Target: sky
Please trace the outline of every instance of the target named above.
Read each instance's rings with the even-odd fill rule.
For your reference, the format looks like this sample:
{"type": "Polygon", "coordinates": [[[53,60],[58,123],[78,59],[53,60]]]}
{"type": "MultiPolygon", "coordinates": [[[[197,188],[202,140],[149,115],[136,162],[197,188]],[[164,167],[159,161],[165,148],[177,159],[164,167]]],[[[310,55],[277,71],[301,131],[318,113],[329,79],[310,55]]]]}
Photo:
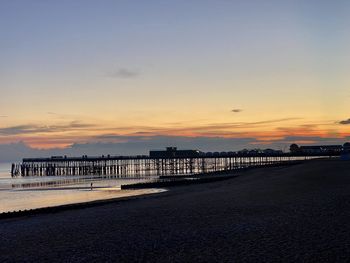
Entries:
{"type": "Polygon", "coordinates": [[[219,150],[264,147],[275,147],[283,149],[292,142],[303,144],[334,144],[350,140],[350,33],[350,1],[296,0],[285,1],[207,0],[149,0],[145,1],[115,0],[60,0],[1,0],[0,8],[0,150],[22,147],[39,150],[55,149],[68,152],[78,147],[81,154],[89,146],[91,154],[107,151],[130,152],[145,151],[146,147],[185,146],[197,147],[203,150],[213,149],[216,142],[219,150]]]}

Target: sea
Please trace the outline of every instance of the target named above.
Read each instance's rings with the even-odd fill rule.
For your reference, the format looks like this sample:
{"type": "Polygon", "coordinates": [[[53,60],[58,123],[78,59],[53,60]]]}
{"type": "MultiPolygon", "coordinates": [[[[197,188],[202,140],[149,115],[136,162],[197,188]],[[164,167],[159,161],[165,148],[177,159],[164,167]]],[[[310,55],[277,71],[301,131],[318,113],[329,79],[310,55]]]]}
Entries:
{"type": "Polygon", "coordinates": [[[12,178],[10,174],[11,163],[0,163],[0,213],[39,208],[57,206],[61,205],[93,201],[148,194],[165,191],[161,189],[121,190],[121,185],[128,184],[158,180],[157,177],[137,178],[121,178],[97,176],[77,176],[25,177],[18,177],[12,178]]]}

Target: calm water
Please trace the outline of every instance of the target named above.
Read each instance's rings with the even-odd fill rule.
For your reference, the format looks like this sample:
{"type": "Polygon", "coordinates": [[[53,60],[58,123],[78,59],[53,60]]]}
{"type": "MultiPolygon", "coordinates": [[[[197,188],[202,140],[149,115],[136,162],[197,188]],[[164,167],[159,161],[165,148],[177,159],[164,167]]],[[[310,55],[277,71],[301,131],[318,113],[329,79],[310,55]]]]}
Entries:
{"type": "Polygon", "coordinates": [[[124,179],[108,178],[103,178],[96,176],[65,176],[45,177],[11,178],[10,173],[11,163],[0,163],[0,213],[3,212],[29,209],[67,204],[121,197],[152,193],[162,191],[158,189],[134,190],[120,190],[120,185],[148,181],[157,179],[155,177],[151,178],[124,179]],[[93,189],[91,192],[90,185],[93,182],[93,189]]]}
{"type": "Polygon", "coordinates": [[[11,163],[1,163],[0,161],[0,178],[10,178],[11,163]]]}

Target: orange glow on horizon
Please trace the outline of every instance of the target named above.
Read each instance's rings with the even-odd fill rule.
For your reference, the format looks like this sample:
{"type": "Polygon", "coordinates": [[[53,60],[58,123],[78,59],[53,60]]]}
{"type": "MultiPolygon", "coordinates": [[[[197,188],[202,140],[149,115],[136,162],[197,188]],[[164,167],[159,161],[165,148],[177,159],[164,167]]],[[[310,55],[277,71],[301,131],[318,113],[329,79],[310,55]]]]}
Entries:
{"type": "Polygon", "coordinates": [[[2,129],[4,134],[0,134],[0,144],[19,142],[23,142],[31,147],[40,149],[61,148],[67,148],[76,143],[120,143],[132,141],[135,139],[146,141],[158,136],[183,137],[193,138],[198,137],[214,138],[218,137],[222,138],[255,139],[254,144],[263,144],[267,145],[279,141],[285,141],[285,138],[291,137],[295,137],[296,141],[305,142],[311,142],[316,141],[311,137],[320,138],[336,138],[341,139],[350,136],[350,125],[342,125],[329,121],[319,121],[311,122],[301,118],[275,118],[277,119],[228,122],[193,121],[192,123],[184,122],[178,122],[155,125],[127,125],[113,126],[107,122],[95,122],[101,124],[93,124],[93,122],[79,122],[75,121],[65,122],[60,121],[58,124],[44,125],[40,124],[22,125],[15,125],[2,129]]]}
{"type": "MultiPolygon", "coordinates": [[[[60,148],[62,149],[70,147],[73,143],[116,143],[132,141],[133,138],[141,138],[146,141],[158,136],[181,137],[195,138],[199,137],[212,138],[217,138],[217,137],[229,139],[234,138],[244,139],[245,138],[253,138],[258,141],[250,144],[260,144],[267,145],[277,141],[284,141],[286,137],[321,138],[337,138],[339,139],[348,137],[350,134],[345,132],[330,136],[331,134],[326,131],[321,131],[303,132],[301,131],[289,133],[285,131],[279,131],[243,132],[221,133],[189,132],[183,133],[175,132],[163,133],[148,133],[140,135],[130,134],[115,134],[115,136],[119,138],[113,138],[112,133],[104,139],[103,134],[96,134],[96,136],[70,136],[67,138],[62,135],[52,135],[43,137],[39,135],[33,136],[27,136],[19,138],[14,137],[5,139],[4,138],[0,139],[0,143],[12,143],[21,141],[33,148],[42,149],[60,148]],[[126,139],[119,139],[124,137],[126,139]]],[[[294,142],[300,144],[315,143],[315,140],[311,139],[294,140],[294,142]]]]}

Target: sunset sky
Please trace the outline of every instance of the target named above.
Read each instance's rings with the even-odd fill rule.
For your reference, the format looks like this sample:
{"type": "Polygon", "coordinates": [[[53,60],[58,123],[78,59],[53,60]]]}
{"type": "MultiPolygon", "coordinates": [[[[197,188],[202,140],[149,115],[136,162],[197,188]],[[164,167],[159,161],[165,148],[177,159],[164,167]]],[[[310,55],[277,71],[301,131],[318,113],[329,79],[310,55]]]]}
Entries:
{"type": "Polygon", "coordinates": [[[195,138],[250,139],[238,147],[253,148],[257,146],[289,143],[293,140],[301,144],[346,142],[350,137],[350,1],[298,1],[196,0],[99,1],[3,0],[0,4],[0,145],[22,143],[34,148],[68,148],[74,144],[123,143],[161,138],[195,138]]]}

